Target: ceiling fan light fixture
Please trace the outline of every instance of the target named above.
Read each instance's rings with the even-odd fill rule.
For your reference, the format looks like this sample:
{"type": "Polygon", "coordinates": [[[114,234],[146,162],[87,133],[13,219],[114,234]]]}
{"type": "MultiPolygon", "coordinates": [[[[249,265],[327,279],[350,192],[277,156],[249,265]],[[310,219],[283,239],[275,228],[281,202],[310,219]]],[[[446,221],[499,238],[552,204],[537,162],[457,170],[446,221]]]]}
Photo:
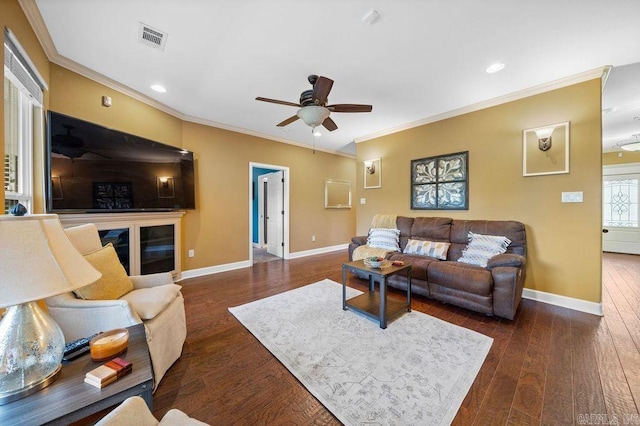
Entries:
{"type": "Polygon", "coordinates": [[[640,151],[640,142],[633,142],[631,143],[630,143],[620,146],[621,149],[627,151],[640,151]]]}
{"type": "Polygon", "coordinates": [[[640,151],[640,134],[633,134],[632,136],[624,140],[619,141],[616,146],[623,150],[628,151],[640,151]]]}
{"type": "Polygon", "coordinates": [[[312,105],[298,109],[297,116],[305,122],[305,124],[313,128],[318,126],[322,124],[326,118],[328,118],[330,114],[329,110],[323,107],[319,106],[312,105]]]}

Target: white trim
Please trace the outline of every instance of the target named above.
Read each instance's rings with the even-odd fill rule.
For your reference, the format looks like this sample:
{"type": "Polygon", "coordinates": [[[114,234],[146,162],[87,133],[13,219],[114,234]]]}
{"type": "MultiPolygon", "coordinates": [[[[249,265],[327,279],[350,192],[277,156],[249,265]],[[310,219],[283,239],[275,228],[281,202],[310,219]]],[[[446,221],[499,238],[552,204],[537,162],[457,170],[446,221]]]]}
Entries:
{"type": "Polygon", "coordinates": [[[403,124],[354,139],[356,143],[362,142],[413,128],[484,109],[558,89],[608,75],[611,66],[604,66],[595,69],[522,90],[518,91],[502,96],[473,104],[415,121],[403,124]]]}
{"type": "Polygon", "coordinates": [[[249,261],[244,261],[226,264],[218,265],[202,268],[195,269],[193,270],[183,271],[181,275],[181,280],[203,276],[240,269],[251,267],[252,265],[251,261],[247,260],[249,261]]]}
{"type": "Polygon", "coordinates": [[[523,298],[562,307],[599,316],[604,316],[602,303],[598,303],[549,293],[541,291],[524,288],[522,296],[523,298]]]}
{"type": "Polygon", "coordinates": [[[48,90],[48,86],[47,83],[40,73],[35,65],[12,31],[8,28],[5,28],[6,34],[7,37],[21,56],[26,63],[25,65],[29,67],[28,71],[30,71],[36,79],[42,90],[48,90]]]}
{"type": "Polygon", "coordinates": [[[290,259],[293,259],[322,254],[343,250],[347,250],[349,245],[348,242],[347,244],[343,244],[325,247],[292,253],[290,255],[290,259]]]}

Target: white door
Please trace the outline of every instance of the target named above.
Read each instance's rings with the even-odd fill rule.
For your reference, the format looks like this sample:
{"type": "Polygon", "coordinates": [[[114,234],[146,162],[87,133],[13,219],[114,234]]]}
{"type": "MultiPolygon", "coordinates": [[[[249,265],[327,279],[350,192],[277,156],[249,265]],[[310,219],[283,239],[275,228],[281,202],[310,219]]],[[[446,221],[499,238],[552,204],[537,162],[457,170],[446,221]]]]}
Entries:
{"type": "Polygon", "coordinates": [[[267,192],[266,196],[267,224],[267,249],[268,253],[275,255],[283,258],[284,242],[284,175],[283,170],[267,175],[267,192]]]}
{"type": "Polygon", "coordinates": [[[624,168],[605,167],[605,174],[603,178],[603,237],[602,244],[604,252],[611,252],[633,254],[640,254],[640,231],[638,219],[638,208],[640,173],[621,173],[623,172],[636,171],[628,166],[624,168]]]}

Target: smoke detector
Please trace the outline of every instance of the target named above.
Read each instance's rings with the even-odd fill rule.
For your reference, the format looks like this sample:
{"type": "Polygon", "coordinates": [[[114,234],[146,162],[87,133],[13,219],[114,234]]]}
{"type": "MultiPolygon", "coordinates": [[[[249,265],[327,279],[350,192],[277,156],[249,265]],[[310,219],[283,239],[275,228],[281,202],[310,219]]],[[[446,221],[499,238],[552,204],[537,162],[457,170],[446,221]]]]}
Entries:
{"type": "Polygon", "coordinates": [[[142,43],[157,50],[164,51],[168,34],[141,22],[140,21],[138,36],[138,40],[142,43]]]}

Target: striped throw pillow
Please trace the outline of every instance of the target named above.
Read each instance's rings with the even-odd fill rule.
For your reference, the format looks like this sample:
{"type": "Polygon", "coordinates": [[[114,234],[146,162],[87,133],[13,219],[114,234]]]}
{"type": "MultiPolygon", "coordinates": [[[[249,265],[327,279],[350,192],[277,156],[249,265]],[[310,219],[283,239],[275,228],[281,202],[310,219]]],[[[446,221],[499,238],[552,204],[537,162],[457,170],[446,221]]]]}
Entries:
{"type": "Polygon", "coordinates": [[[381,248],[386,249],[392,251],[400,251],[399,245],[399,241],[400,229],[375,228],[370,229],[367,244],[370,247],[381,248]]]}
{"type": "Polygon", "coordinates": [[[436,242],[420,240],[415,240],[409,239],[407,244],[403,252],[406,254],[413,254],[431,257],[442,260],[446,260],[448,250],[450,246],[450,243],[444,242],[436,242]]]}
{"type": "Polygon", "coordinates": [[[494,256],[506,252],[508,246],[511,242],[508,238],[501,236],[486,235],[469,232],[468,237],[469,243],[462,253],[462,256],[457,260],[460,262],[486,267],[489,259],[494,256]]]}

